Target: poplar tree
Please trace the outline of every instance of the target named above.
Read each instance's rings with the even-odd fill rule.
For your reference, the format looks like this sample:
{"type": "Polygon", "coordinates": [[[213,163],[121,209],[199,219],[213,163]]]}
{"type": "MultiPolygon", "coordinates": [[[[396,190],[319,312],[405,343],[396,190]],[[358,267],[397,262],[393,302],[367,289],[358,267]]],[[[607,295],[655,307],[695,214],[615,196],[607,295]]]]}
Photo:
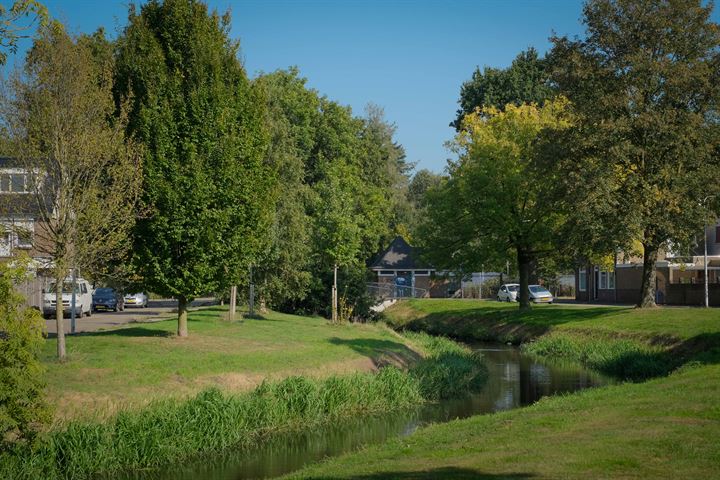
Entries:
{"type": "Polygon", "coordinates": [[[268,139],[264,123],[264,99],[250,84],[238,56],[239,44],[229,38],[230,16],[208,11],[207,5],[195,0],[153,0],[143,5],[138,13],[131,6],[128,25],[119,41],[119,54],[115,89],[118,102],[128,101],[130,105],[128,132],[145,146],[142,201],[147,212],[137,223],[134,238],[135,265],[151,291],[178,298],[178,336],[188,336],[187,308],[190,301],[202,293],[216,291],[243,278],[252,259],[262,247],[263,234],[270,223],[272,211],[273,174],[264,162],[268,139]]]}

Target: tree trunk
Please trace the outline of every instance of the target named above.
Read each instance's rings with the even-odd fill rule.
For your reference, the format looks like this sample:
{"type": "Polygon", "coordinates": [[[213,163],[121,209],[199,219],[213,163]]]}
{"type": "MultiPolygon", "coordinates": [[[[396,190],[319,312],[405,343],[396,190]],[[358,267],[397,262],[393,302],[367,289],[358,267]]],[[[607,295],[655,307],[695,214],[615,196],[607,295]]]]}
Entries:
{"type": "Polygon", "coordinates": [[[656,267],[656,263],[658,255],[658,247],[647,243],[643,243],[644,250],[641,294],[637,308],[650,308],[656,306],[655,299],[656,267]]]}
{"type": "Polygon", "coordinates": [[[518,247],[517,252],[519,275],[519,290],[518,294],[519,298],[519,306],[520,310],[530,310],[529,288],[528,290],[530,272],[533,258],[524,250],[518,247]]]}
{"type": "Polygon", "coordinates": [[[178,296],[178,326],[177,335],[180,337],[187,337],[188,335],[187,319],[188,313],[188,304],[186,296],[178,296]]]}
{"type": "Polygon", "coordinates": [[[57,355],[60,360],[64,360],[66,354],[66,350],[64,326],[64,317],[62,295],[63,285],[65,278],[55,278],[56,319],[57,341],[57,355]]]}

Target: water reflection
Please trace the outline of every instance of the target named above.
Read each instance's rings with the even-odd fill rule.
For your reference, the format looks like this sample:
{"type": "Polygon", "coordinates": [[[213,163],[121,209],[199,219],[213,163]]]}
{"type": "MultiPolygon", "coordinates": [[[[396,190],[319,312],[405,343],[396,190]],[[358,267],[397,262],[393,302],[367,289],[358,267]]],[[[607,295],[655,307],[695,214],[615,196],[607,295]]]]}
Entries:
{"type": "Polygon", "coordinates": [[[472,347],[482,352],[489,371],[488,380],[482,391],[465,397],[423,407],[413,411],[395,412],[389,415],[362,418],[291,434],[279,436],[259,448],[247,451],[236,451],[159,471],[136,472],[123,477],[129,480],[207,479],[212,480],[234,480],[277,477],[327,457],[334,456],[384,441],[389,438],[411,434],[419,427],[431,423],[444,422],[479,414],[511,409],[531,404],[544,396],[568,392],[609,383],[607,379],[596,373],[584,369],[575,364],[558,364],[535,360],[522,354],[517,348],[493,345],[475,345],[472,347]]]}

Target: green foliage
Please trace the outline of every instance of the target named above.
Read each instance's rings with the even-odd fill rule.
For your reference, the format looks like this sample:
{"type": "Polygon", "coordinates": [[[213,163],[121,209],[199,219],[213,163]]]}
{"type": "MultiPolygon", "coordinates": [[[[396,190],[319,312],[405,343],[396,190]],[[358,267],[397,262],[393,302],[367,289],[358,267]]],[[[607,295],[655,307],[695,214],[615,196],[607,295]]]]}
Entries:
{"type": "Polygon", "coordinates": [[[268,140],[265,125],[265,101],[260,92],[251,85],[238,58],[238,45],[228,38],[230,15],[221,17],[215,12],[209,13],[206,4],[193,0],[167,0],[146,2],[138,15],[131,7],[128,26],[119,40],[118,66],[115,81],[116,99],[130,103],[128,132],[145,146],[143,203],[149,212],[139,220],[135,232],[136,265],[148,288],[157,293],[189,300],[204,292],[216,291],[245,277],[248,265],[262,248],[274,204],[272,172],[264,162],[268,140]]]}
{"type": "Polygon", "coordinates": [[[611,0],[592,0],[585,5],[583,21],[588,31],[584,39],[553,38],[551,77],[561,92],[572,101],[577,118],[576,126],[558,139],[553,164],[563,172],[557,185],[559,191],[576,199],[577,205],[567,240],[581,246],[603,238],[612,240],[600,244],[600,254],[610,253],[618,247],[629,248],[636,239],[643,244],[646,262],[641,305],[654,305],[654,266],[658,251],[671,245],[677,250],[692,243],[706,221],[717,216],[704,197],[718,193],[718,183],[708,180],[720,177],[720,158],[717,154],[719,142],[717,115],[720,86],[717,69],[720,62],[720,27],[709,19],[714,5],[696,0],[684,0],[671,2],[611,0]]]}
{"type": "Polygon", "coordinates": [[[158,401],[139,411],[124,411],[108,422],[71,422],[51,432],[47,441],[36,450],[22,449],[0,456],[0,475],[4,478],[88,478],[98,474],[110,474],[131,469],[150,468],[189,458],[200,453],[218,452],[231,447],[245,448],[257,445],[275,432],[304,428],[348,417],[415,407],[423,402],[465,393],[480,386],[486,378],[486,372],[480,360],[466,349],[446,339],[433,339],[426,335],[414,335],[413,340],[423,345],[429,356],[407,373],[393,366],[382,367],[376,374],[360,373],[317,380],[296,376],[276,382],[264,382],[251,393],[237,396],[225,394],[216,389],[209,389],[186,401],[158,401]]]}
{"type": "Polygon", "coordinates": [[[664,353],[662,348],[650,346],[642,342],[629,339],[618,339],[569,334],[565,333],[557,333],[550,335],[545,335],[534,341],[523,346],[524,350],[529,353],[549,358],[570,360],[579,362],[589,367],[624,380],[633,380],[638,381],[669,373],[676,363],[664,353]]]}
{"type": "Polygon", "coordinates": [[[460,107],[457,112],[457,118],[450,124],[460,132],[464,117],[479,108],[492,106],[498,109],[504,109],[507,104],[519,105],[525,103],[532,103],[541,104],[546,100],[554,96],[554,91],[550,85],[547,67],[547,61],[538,57],[537,51],[531,47],[527,51],[521,52],[507,69],[501,69],[485,67],[482,73],[478,67],[473,73],[471,79],[462,84],[459,101],[460,107]]]}
{"type": "Polygon", "coordinates": [[[407,177],[410,166],[405,162],[403,149],[393,141],[395,128],[383,119],[382,109],[369,106],[366,118],[355,117],[350,110],[308,88],[296,68],[259,76],[253,83],[265,92],[271,136],[268,160],[279,172],[278,199],[268,248],[257,258],[255,270],[261,295],[271,307],[289,311],[328,312],[333,265],[341,265],[339,292],[343,293],[356,314],[366,316],[369,306],[365,296],[365,264],[397,229],[410,222],[410,208],[406,201],[407,177]]]}
{"type": "Polygon", "coordinates": [[[558,173],[552,169],[539,168],[538,140],[568,128],[571,121],[567,111],[567,101],[559,98],[539,107],[535,105],[507,106],[504,111],[489,107],[465,116],[462,131],[451,146],[459,153],[459,160],[448,164],[449,177],[427,193],[427,201],[430,206],[426,220],[421,227],[422,237],[429,258],[437,268],[466,272],[502,267],[506,260],[516,254],[520,275],[520,309],[529,307],[527,288],[531,265],[538,257],[554,250],[560,227],[565,223],[567,203],[561,196],[551,196],[558,173]]]}
{"type": "Polygon", "coordinates": [[[25,270],[0,261],[0,451],[6,450],[19,442],[27,442],[34,443],[38,434],[52,416],[44,398],[44,368],[37,357],[44,342],[43,333],[45,325],[39,312],[24,305],[24,300],[20,294],[15,291],[15,285],[25,280],[25,270]]]}
{"type": "MultiPolygon", "coordinates": [[[[7,49],[13,54],[17,52],[17,45],[19,40],[29,36],[29,32],[36,22],[41,26],[47,25],[49,17],[48,11],[45,6],[36,0],[14,0],[10,8],[0,4],[0,48],[7,49]],[[23,25],[23,18],[27,22],[23,25]]],[[[7,60],[7,53],[0,51],[0,65],[4,65],[7,60]]]]}

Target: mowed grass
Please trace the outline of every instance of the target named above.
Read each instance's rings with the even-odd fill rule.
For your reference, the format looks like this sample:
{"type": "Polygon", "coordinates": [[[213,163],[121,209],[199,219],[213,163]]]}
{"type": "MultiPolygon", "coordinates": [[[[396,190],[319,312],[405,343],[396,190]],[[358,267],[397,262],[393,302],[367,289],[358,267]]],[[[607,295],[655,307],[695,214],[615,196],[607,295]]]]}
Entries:
{"type": "Polygon", "coordinates": [[[303,317],[270,312],[264,318],[230,322],[222,319],[226,311],[220,308],[210,308],[189,313],[189,339],[175,337],[176,320],[131,325],[114,330],[67,337],[68,360],[60,364],[55,358],[56,339],[47,339],[42,356],[47,369],[48,394],[51,401],[58,406],[56,416],[61,418],[110,413],[122,408],[143,405],[151,400],[171,396],[188,396],[210,386],[234,392],[250,390],[266,378],[280,379],[294,374],[315,377],[370,370],[383,363],[406,364],[417,359],[419,355],[400,337],[382,326],[353,324],[336,326],[319,317],[303,317]]]}
{"type": "Polygon", "coordinates": [[[478,416],[422,429],[410,436],[309,467],[288,477],[302,479],[468,479],[546,479],[569,478],[675,479],[682,478],[707,479],[720,477],[720,410],[717,402],[720,392],[720,365],[683,369],[669,376],[639,384],[626,384],[584,391],[567,396],[549,397],[530,407],[497,414],[478,416]]]}
{"type": "Polygon", "coordinates": [[[529,312],[520,312],[516,304],[487,301],[448,299],[412,299],[397,304],[386,311],[386,319],[394,328],[409,328],[485,340],[505,340],[517,343],[535,338],[551,330],[592,330],[610,334],[635,335],[641,337],[670,337],[680,340],[686,340],[702,335],[720,334],[720,308],[707,309],[691,307],[662,307],[651,309],[638,309],[626,307],[573,304],[535,305],[529,312]]]}
{"type": "Polygon", "coordinates": [[[644,310],[616,307],[569,305],[538,306],[529,312],[519,312],[516,305],[491,302],[445,300],[414,300],[398,304],[387,312],[387,319],[393,326],[477,339],[506,339],[524,343],[526,351],[548,358],[568,358],[626,379],[639,380],[658,377],[641,383],[625,383],[542,400],[531,407],[428,427],[410,436],[309,467],[289,477],[308,479],[429,479],[612,478],[635,479],[720,478],[720,405],[720,309],[666,308],[644,310]]]}

